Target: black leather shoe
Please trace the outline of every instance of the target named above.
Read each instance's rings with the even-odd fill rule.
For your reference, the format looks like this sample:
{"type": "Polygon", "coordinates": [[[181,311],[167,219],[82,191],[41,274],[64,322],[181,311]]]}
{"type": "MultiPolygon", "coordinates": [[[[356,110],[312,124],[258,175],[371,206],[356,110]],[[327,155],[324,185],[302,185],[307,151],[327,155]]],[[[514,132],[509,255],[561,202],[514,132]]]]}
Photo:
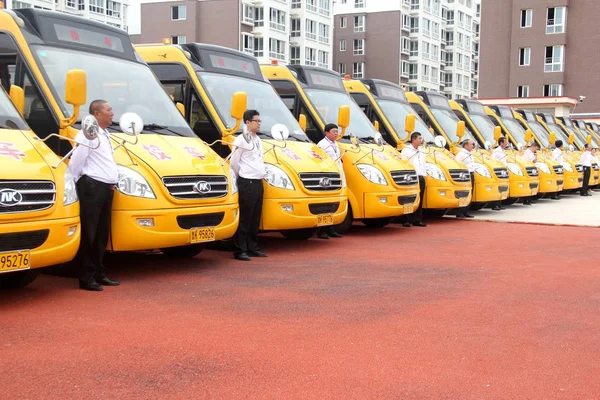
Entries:
{"type": "Polygon", "coordinates": [[[410,227],[413,225],[409,222],[405,222],[401,225],[404,227],[410,227]]]}
{"type": "Polygon", "coordinates": [[[463,217],[468,218],[475,218],[475,216],[468,214],[467,214],[463,217]]]}
{"type": "Polygon", "coordinates": [[[328,234],[324,233],[320,234],[318,236],[319,239],[330,239],[330,236],[328,234]]]}
{"type": "Polygon", "coordinates": [[[331,237],[336,238],[341,238],[344,236],[336,232],[332,232],[328,235],[331,237]]]}
{"type": "Polygon", "coordinates": [[[496,206],[492,207],[492,210],[495,211],[499,211],[502,209],[500,208],[501,207],[496,206]]]}
{"type": "Polygon", "coordinates": [[[560,200],[560,198],[558,197],[551,197],[552,200],[560,200]]]}
{"type": "Polygon", "coordinates": [[[456,217],[458,219],[462,219],[466,218],[466,216],[462,214],[457,214],[456,217]]]}
{"type": "Polygon", "coordinates": [[[79,285],[80,289],[86,290],[89,291],[102,291],[104,290],[102,286],[101,286],[96,282],[90,283],[86,283],[80,282],[79,285]]]}
{"type": "Polygon", "coordinates": [[[238,260],[245,261],[249,261],[251,260],[247,253],[243,252],[244,253],[238,253],[234,254],[234,258],[238,260]]]}
{"type": "Polygon", "coordinates": [[[499,206],[500,211],[501,210],[505,210],[507,208],[503,206],[499,206]]]}
{"type": "Polygon", "coordinates": [[[523,205],[531,205],[534,204],[530,201],[525,201],[524,200],[523,205]]]}
{"type": "Polygon", "coordinates": [[[265,253],[259,250],[260,251],[250,251],[246,254],[249,256],[252,257],[269,257],[265,253]]]}
{"type": "Polygon", "coordinates": [[[112,280],[107,277],[104,277],[104,278],[96,280],[98,284],[99,284],[103,286],[119,286],[120,284],[120,282],[116,280],[112,280]]]}
{"type": "Polygon", "coordinates": [[[413,223],[413,226],[422,227],[426,227],[427,225],[425,223],[421,222],[417,222],[413,223]]]}

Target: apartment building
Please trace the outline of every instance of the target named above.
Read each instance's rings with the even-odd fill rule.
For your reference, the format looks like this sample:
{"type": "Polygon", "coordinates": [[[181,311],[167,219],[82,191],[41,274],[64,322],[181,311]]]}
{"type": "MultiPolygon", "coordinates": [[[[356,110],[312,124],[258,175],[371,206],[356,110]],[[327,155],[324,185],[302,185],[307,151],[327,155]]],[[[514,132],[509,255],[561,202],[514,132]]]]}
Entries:
{"type": "Polygon", "coordinates": [[[159,43],[168,38],[174,43],[198,42],[214,44],[237,49],[253,54],[264,64],[276,59],[284,63],[312,65],[328,68],[332,67],[333,25],[332,0],[188,0],[180,1],[142,0],[141,11],[141,35],[133,39],[135,43],[159,43]]]}
{"type": "Polygon", "coordinates": [[[480,98],[547,98],[549,104],[564,96],[578,101],[580,96],[585,96],[585,101],[577,105],[577,113],[600,112],[600,69],[596,68],[600,61],[600,53],[593,50],[595,44],[600,42],[600,32],[594,28],[597,16],[600,15],[600,2],[592,0],[571,1],[567,0],[513,0],[509,1],[483,0],[482,8],[481,57],[481,73],[480,98]]]}
{"type": "Polygon", "coordinates": [[[355,78],[377,78],[399,83],[412,91],[429,90],[441,92],[452,98],[476,97],[478,85],[479,23],[480,0],[339,0],[334,7],[334,68],[343,75],[349,75],[355,78]]]}
{"type": "Polygon", "coordinates": [[[4,0],[4,4],[7,9],[34,8],[57,11],[80,16],[86,18],[113,26],[128,31],[127,19],[129,0],[18,0],[4,0]]]}

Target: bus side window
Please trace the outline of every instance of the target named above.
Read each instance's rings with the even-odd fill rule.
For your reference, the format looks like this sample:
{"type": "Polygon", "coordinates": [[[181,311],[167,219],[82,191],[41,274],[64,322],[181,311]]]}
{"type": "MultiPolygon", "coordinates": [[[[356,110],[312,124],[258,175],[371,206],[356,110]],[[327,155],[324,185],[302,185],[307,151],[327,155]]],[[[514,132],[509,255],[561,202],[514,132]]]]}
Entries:
{"type": "MultiPolygon", "coordinates": [[[[200,100],[194,88],[190,86],[190,92],[189,123],[196,135],[204,141],[209,144],[222,139],[222,135],[213,121],[208,116],[208,114],[204,106],[200,100]]],[[[212,144],[211,148],[222,157],[226,157],[231,151],[229,147],[219,142],[212,144]]]]}
{"type": "Polygon", "coordinates": [[[162,82],[162,84],[165,89],[175,104],[178,102],[184,104],[184,97],[185,81],[181,82],[162,82]]]}
{"type": "Polygon", "coordinates": [[[298,100],[298,107],[299,111],[298,114],[305,114],[307,121],[306,126],[306,134],[313,142],[318,143],[325,136],[321,132],[309,111],[300,99],[296,99],[298,100]]]}

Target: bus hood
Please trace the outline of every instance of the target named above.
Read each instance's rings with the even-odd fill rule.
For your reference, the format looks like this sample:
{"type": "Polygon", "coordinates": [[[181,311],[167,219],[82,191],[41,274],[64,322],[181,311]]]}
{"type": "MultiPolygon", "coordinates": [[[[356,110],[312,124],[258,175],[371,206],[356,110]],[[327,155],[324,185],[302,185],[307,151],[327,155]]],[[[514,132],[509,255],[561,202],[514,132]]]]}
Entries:
{"type": "MultiPolygon", "coordinates": [[[[0,138],[0,168],[3,172],[3,179],[18,180],[24,179],[29,180],[53,180],[54,176],[52,169],[38,150],[33,142],[33,138],[29,139],[26,133],[15,130],[3,130],[2,135],[0,138]]],[[[40,141],[39,146],[46,147],[40,141]]]]}
{"type": "Polygon", "coordinates": [[[399,152],[393,147],[389,145],[379,146],[372,144],[363,144],[361,143],[359,148],[354,147],[352,144],[340,143],[340,147],[343,151],[347,150],[344,159],[349,159],[350,162],[355,163],[373,164],[379,166],[383,171],[415,170],[411,162],[403,159],[399,152]]]}
{"type": "Polygon", "coordinates": [[[284,165],[291,171],[296,174],[306,172],[326,172],[339,173],[339,170],[334,161],[326,153],[326,152],[313,143],[290,141],[283,142],[270,139],[263,139],[262,142],[265,162],[275,165],[284,165]]]}
{"type": "Polygon", "coordinates": [[[462,162],[456,161],[455,156],[445,149],[431,147],[425,148],[420,148],[427,153],[427,162],[430,163],[435,164],[444,168],[447,170],[454,169],[466,169],[466,167],[462,162]]]}
{"type": "MultiPolygon", "coordinates": [[[[127,150],[150,167],[161,177],[183,175],[226,175],[229,168],[222,166],[224,160],[198,138],[181,137],[152,134],[143,134],[138,136],[139,141],[135,144],[125,144],[127,150]]],[[[132,164],[125,150],[122,146],[115,153],[116,163],[127,166],[132,164]]],[[[118,141],[123,140],[134,142],[134,138],[123,134],[111,133],[118,141]]],[[[117,147],[114,140],[113,147],[117,147]]]]}

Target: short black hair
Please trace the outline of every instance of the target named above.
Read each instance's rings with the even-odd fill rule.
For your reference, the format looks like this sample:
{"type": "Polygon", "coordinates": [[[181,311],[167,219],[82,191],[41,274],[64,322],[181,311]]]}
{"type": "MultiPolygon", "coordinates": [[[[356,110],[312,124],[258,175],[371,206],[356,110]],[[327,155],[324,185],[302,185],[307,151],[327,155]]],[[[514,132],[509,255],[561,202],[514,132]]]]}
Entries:
{"type": "Polygon", "coordinates": [[[506,138],[504,137],[500,137],[498,140],[498,145],[502,144],[502,143],[506,142],[506,138]]]}
{"type": "Polygon", "coordinates": [[[466,139],[461,143],[462,147],[465,147],[470,141],[471,143],[471,139],[466,139]]]}
{"type": "Polygon", "coordinates": [[[413,132],[410,137],[411,142],[412,142],[417,139],[417,138],[422,136],[421,133],[417,132],[413,132]]]}
{"type": "Polygon", "coordinates": [[[557,140],[555,143],[555,147],[558,148],[560,148],[564,145],[563,144],[562,140],[557,140]]]}
{"type": "Polygon", "coordinates": [[[590,145],[592,144],[586,143],[584,148],[586,149],[590,148],[590,150],[592,146],[590,145]]]}
{"type": "Polygon", "coordinates": [[[258,116],[260,115],[258,111],[253,109],[249,109],[245,111],[243,116],[244,122],[245,123],[252,120],[254,116],[258,116]]]}
{"type": "Polygon", "coordinates": [[[539,147],[539,144],[538,143],[534,141],[530,146],[531,147],[539,147]]]}
{"type": "Polygon", "coordinates": [[[108,103],[107,101],[100,99],[96,99],[91,102],[89,106],[89,114],[94,115],[96,111],[100,111],[100,110],[104,105],[108,103]]]}
{"type": "Polygon", "coordinates": [[[339,127],[336,124],[330,123],[325,126],[324,131],[327,132],[331,131],[332,129],[336,129],[339,127]]]}

